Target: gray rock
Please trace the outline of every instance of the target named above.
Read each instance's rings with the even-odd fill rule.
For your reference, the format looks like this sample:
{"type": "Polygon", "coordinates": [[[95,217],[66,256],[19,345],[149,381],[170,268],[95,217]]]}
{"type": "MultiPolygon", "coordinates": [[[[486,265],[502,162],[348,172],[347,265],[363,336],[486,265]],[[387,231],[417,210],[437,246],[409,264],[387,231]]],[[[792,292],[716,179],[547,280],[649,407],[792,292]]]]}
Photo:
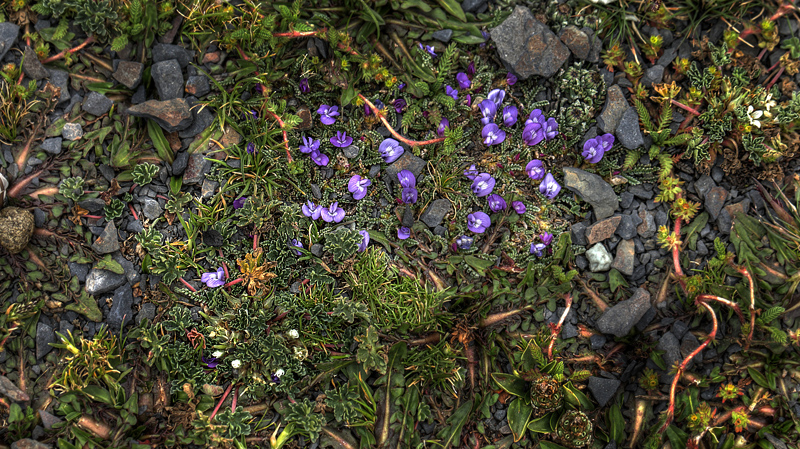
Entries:
{"type": "Polygon", "coordinates": [[[101,116],[107,113],[113,105],[113,101],[100,93],[91,91],[86,97],[82,105],[82,110],[97,117],[101,116]]]}
{"type": "Polygon", "coordinates": [[[145,198],[143,202],[143,213],[145,217],[151,220],[154,220],[161,216],[163,212],[163,210],[157,201],[153,199],[149,198],[145,198]]]}
{"type": "Polygon", "coordinates": [[[588,389],[592,394],[600,407],[604,407],[613,397],[618,389],[621,383],[619,380],[602,378],[601,377],[591,376],[588,381],[588,389]]]}
{"type": "Polygon", "coordinates": [[[611,255],[602,243],[598,243],[586,251],[585,255],[589,262],[590,266],[590,271],[595,272],[602,272],[607,271],[610,269],[613,259],[611,255]]]}
{"type": "Polygon", "coordinates": [[[40,320],[37,324],[36,339],[36,356],[37,360],[40,360],[50,352],[54,348],[49,344],[57,342],[56,338],[55,331],[50,325],[44,323],[40,320]]]}
{"type": "Polygon", "coordinates": [[[664,70],[664,66],[657,64],[646,70],[642,78],[642,82],[645,86],[650,87],[654,84],[662,83],[661,82],[663,78],[664,70]]]}
{"type": "Polygon", "coordinates": [[[710,214],[711,220],[715,221],[720,213],[728,196],[727,190],[722,187],[717,186],[710,189],[705,195],[705,200],[704,204],[705,210],[710,214]]]}
{"type": "Polygon", "coordinates": [[[483,6],[487,4],[487,0],[464,0],[461,4],[462,10],[465,12],[475,12],[479,10],[483,6]]]}
{"type": "MultiPolygon", "coordinates": [[[[687,332],[681,339],[681,343],[680,347],[682,359],[689,356],[690,354],[700,346],[700,343],[696,336],[692,334],[687,332]]],[[[702,351],[694,356],[688,366],[690,367],[694,363],[702,363],[703,359],[702,351]]]]}
{"type": "Polygon", "coordinates": [[[604,107],[597,119],[597,125],[600,130],[605,133],[614,133],[618,126],[626,110],[630,107],[619,85],[613,85],[607,89],[607,96],[604,107]]]}
{"type": "Polygon", "coordinates": [[[115,290],[125,284],[127,280],[125,274],[117,274],[110,271],[98,269],[95,268],[90,271],[89,275],[86,279],[85,288],[88,293],[95,296],[115,290]]]}
{"type": "MultiPolygon", "coordinates": [[[[662,357],[668,368],[668,370],[674,365],[682,360],[680,352],[680,345],[679,341],[675,336],[675,335],[668,331],[660,338],[657,345],[657,349],[664,352],[662,357]]],[[[670,374],[669,378],[672,378],[670,374]]]]}
{"type": "Polygon", "coordinates": [[[132,308],[133,302],[133,295],[131,286],[129,284],[125,284],[114,291],[113,300],[113,304],[106,320],[110,328],[116,330],[124,328],[124,325],[132,320],[133,316],[132,308]]]}
{"type": "Polygon", "coordinates": [[[143,320],[147,319],[151,324],[156,314],[156,308],[155,304],[150,303],[146,303],[141,306],[139,313],[138,311],[135,321],[137,326],[140,325],[143,320]]]}
{"type": "Polygon", "coordinates": [[[421,214],[420,219],[422,221],[427,225],[432,228],[440,224],[446,215],[450,212],[451,204],[449,200],[441,198],[432,202],[425,211],[421,214]]]}
{"type": "Polygon", "coordinates": [[[113,221],[110,221],[105,227],[102,233],[95,241],[92,246],[95,252],[101,255],[111,253],[120,249],[120,246],[116,228],[113,221]]]}
{"type": "Polygon", "coordinates": [[[172,59],[155,63],[151,68],[151,75],[157,89],[159,99],[163,101],[182,98],[184,81],[180,66],[177,60],[172,59]]]}
{"type": "Polygon", "coordinates": [[[64,140],[74,141],[79,139],[83,136],[83,132],[81,124],[76,123],[66,123],[62,130],[62,136],[64,140]]]}
{"type": "Polygon", "coordinates": [[[635,290],[634,294],[629,299],[622,301],[605,311],[603,315],[597,321],[597,327],[603,334],[612,334],[619,338],[625,337],[630,331],[641,319],[651,306],[650,303],[650,295],[647,290],[640,288],[635,290]]]}
{"type": "Polygon", "coordinates": [[[49,82],[60,89],[60,93],[57,106],[59,106],[69,101],[71,97],[69,90],[69,75],[66,71],[54,69],[48,69],[49,75],[49,82]]]}
{"type": "Polygon", "coordinates": [[[116,80],[129,89],[135,89],[141,83],[144,66],[142,63],[133,61],[119,61],[116,69],[112,76],[116,80]]]}
{"type": "Polygon", "coordinates": [[[634,200],[634,195],[631,193],[627,191],[620,193],[620,206],[622,210],[626,210],[631,207],[632,204],[634,200]]]}
{"type": "Polygon", "coordinates": [[[400,157],[386,168],[386,178],[392,183],[397,183],[398,181],[397,174],[404,169],[411,171],[419,183],[423,169],[428,165],[426,161],[414,155],[409,151],[405,151],[400,157]]]}
{"type": "Polygon", "coordinates": [[[342,152],[345,157],[349,159],[352,159],[356,157],[360,154],[360,149],[358,146],[354,145],[349,145],[349,146],[342,148],[342,152]]]}
{"type": "Polygon", "coordinates": [[[311,253],[317,257],[321,257],[323,253],[323,249],[324,249],[323,245],[318,243],[314,243],[310,248],[311,253]]]}
{"type": "Polygon", "coordinates": [[[199,153],[192,153],[189,157],[187,167],[183,175],[183,180],[185,185],[196,185],[201,183],[210,169],[211,165],[211,162],[205,158],[203,154],[199,153]]]}
{"type": "Polygon", "coordinates": [[[195,106],[191,108],[193,120],[192,124],[186,129],[179,132],[179,137],[183,139],[186,138],[194,137],[201,133],[213,123],[214,115],[207,107],[200,110],[200,106],[195,106]]]}
{"type": "Polygon", "coordinates": [[[134,116],[147,118],[155,120],[167,133],[183,130],[189,127],[192,123],[192,114],[186,101],[181,98],[177,98],[165,101],[150,100],[140,104],[133,106],[127,110],[128,114],[134,116]]]}
{"type": "Polygon", "coordinates": [[[183,151],[177,154],[172,165],[172,171],[174,176],[179,176],[183,174],[187,167],[189,159],[189,152],[183,151]]]}
{"type": "Polygon", "coordinates": [[[62,137],[54,137],[45,139],[41,145],[42,149],[46,152],[50,154],[54,154],[56,155],[61,153],[62,149],[62,137]]]}
{"type": "Polygon", "coordinates": [[[120,264],[123,267],[124,273],[128,281],[133,285],[140,281],[141,279],[140,265],[135,266],[132,262],[125,258],[120,252],[117,252],[112,255],[113,260],[120,264]]]}
{"type": "Polygon", "coordinates": [[[648,209],[643,211],[639,212],[639,217],[642,222],[637,228],[637,232],[643,239],[647,239],[653,237],[657,231],[657,228],[655,223],[654,216],[648,209]]]}
{"type": "Polygon", "coordinates": [[[90,264],[81,264],[72,262],[68,262],[68,266],[71,275],[77,278],[79,282],[85,282],[89,273],[90,264]]]}
{"type": "Polygon", "coordinates": [[[584,222],[579,222],[571,225],[572,243],[578,245],[587,246],[588,242],[585,235],[587,227],[584,222]]]}
{"type": "Polygon", "coordinates": [[[44,410],[40,410],[39,415],[42,421],[44,428],[48,430],[52,430],[54,424],[60,423],[64,421],[62,419],[44,410]]]}
{"type": "Polygon", "coordinates": [[[579,335],[578,328],[573,324],[568,322],[563,325],[560,337],[563,339],[567,339],[575,337],[579,335]]]}
{"type": "Polygon", "coordinates": [[[152,58],[155,63],[171,60],[176,60],[181,68],[186,68],[192,60],[192,54],[184,48],[177,45],[165,44],[161,44],[159,43],[154,46],[152,50],[152,58]]]}
{"type": "Polygon", "coordinates": [[[622,240],[618,245],[616,249],[616,256],[611,267],[616,269],[620,272],[628,276],[632,276],[634,269],[636,260],[633,240],[622,240]]]}
{"type": "Polygon", "coordinates": [[[707,175],[703,175],[694,182],[694,191],[699,197],[704,199],[707,193],[714,187],[716,187],[716,184],[712,177],[707,175]]]}
{"type": "Polygon", "coordinates": [[[143,85],[139,85],[134,94],[131,98],[131,103],[134,105],[138,105],[144,103],[146,100],[146,90],[143,85]]]}
{"type": "Polygon", "coordinates": [[[623,239],[628,240],[633,239],[636,235],[636,228],[633,217],[629,215],[622,215],[621,220],[616,230],[616,234],[620,236],[623,239]]]}
{"type": "Polygon", "coordinates": [[[19,34],[19,26],[16,25],[8,21],[0,23],[0,62],[6,54],[13,46],[15,44],[19,34]]]}
{"type": "Polygon", "coordinates": [[[0,396],[6,397],[15,402],[24,402],[30,400],[30,396],[25,392],[20,389],[8,378],[6,376],[0,375],[0,396]]]}
{"type": "Polygon", "coordinates": [[[527,7],[517,6],[509,17],[497,27],[491,30],[491,38],[495,42],[499,56],[503,63],[522,80],[538,75],[547,78],[553,76],[566,61],[570,55],[570,51],[546,25],[536,20],[531,12],[527,7]]]}
{"type": "Polygon", "coordinates": [[[598,350],[603,348],[607,341],[606,337],[604,335],[596,334],[595,334],[590,337],[590,344],[593,350],[598,350]]]}
{"type": "Polygon", "coordinates": [[[203,76],[196,75],[194,76],[189,76],[185,88],[185,92],[193,96],[198,97],[202,97],[206,95],[210,92],[210,87],[209,82],[207,77],[203,75],[203,76]]]}
{"type": "Polygon", "coordinates": [[[432,38],[444,43],[448,43],[453,35],[453,29],[441,29],[443,30],[438,30],[432,33],[432,38]]]}
{"type": "Polygon", "coordinates": [[[206,179],[202,182],[201,191],[201,199],[208,199],[212,197],[219,186],[219,182],[206,179]]]}
{"type": "Polygon", "coordinates": [[[24,58],[22,66],[23,72],[30,78],[36,80],[40,80],[50,77],[49,73],[39,60],[35,51],[31,48],[27,46],[24,46],[24,58]]]}
{"type": "Polygon", "coordinates": [[[90,198],[92,199],[83,200],[78,202],[79,206],[87,210],[91,213],[95,213],[101,211],[105,206],[105,202],[100,198],[90,198]]]}
{"type": "Polygon", "coordinates": [[[592,46],[588,35],[584,31],[573,25],[567,25],[559,34],[560,39],[568,48],[575,57],[582,60],[586,60],[589,56],[592,46]]]}
{"type": "Polygon", "coordinates": [[[402,225],[411,228],[415,221],[414,215],[410,205],[407,205],[404,210],[402,217],[402,225]]]}
{"type": "Polygon", "coordinates": [[[641,185],[634,186],[629,186],[628,191],[638,198],[646,200],[652,199],[654,197],[654,193],[652,190],[648,190],[641,185]]]}
{"type": "Polygon", "coordinates": [[[629,107],[624,113],[616,129],[615,134],[623,146],[628,149],[635,149],[644,145],[644,140],[639,123],[639,118],[635,108],[629,107]]]}
{"type": "Polygon", "coordinates": [[[133,220],[129,222],[128,223],[126,227],[126,231],[131,232],[138,233],[142,231],[143,231],[143,226],[140,220],[133,220]]]}
{"type": "Polygon", "coordinates": [[[612,187],[599,176],[573,167],[565,167],[563,170],[565,175],[564,182],[565,187],[574,192],[579,194],[585,201],[592,205],[597,220],[601,220],[608,217],[612,216],[619,204],[619,200],[612,187]]]}

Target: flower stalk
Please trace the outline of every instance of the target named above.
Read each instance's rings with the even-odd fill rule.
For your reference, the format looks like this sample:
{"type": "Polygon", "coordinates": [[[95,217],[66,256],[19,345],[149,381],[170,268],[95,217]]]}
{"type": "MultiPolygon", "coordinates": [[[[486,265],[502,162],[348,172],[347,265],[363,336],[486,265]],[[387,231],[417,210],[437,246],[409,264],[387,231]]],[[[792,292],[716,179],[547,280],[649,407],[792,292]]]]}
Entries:
{"type": "Polygon", "coordinates": [[[554,345],[568,314],[569,314],[572,305],[573,299],[570,294],[566,294],[565,297],[566,304],[565,309],[560,318],[557,324],[551,326],[551,337],[550,342],[547,349],[547,355],[548,359],[552,360],[552,354],[554,345]]]}
{"type": "Polygon", "coordinates": [[[361,94],[357,94],[371,110],[382,122],[394,137],[398,140],[410,146],[420,146],[442,142],[446,139],[444,137],[425,141],[416,141],[407,139],[399,134],[389,123],[381,112],[365,97],[361,94]]]}
{"type": "Polygon", "coordinates": [[[95,41],[94,35],[89,35],[82,43],[75,47],[71,49],[67,49],[57,54],[45,59],[40,62],[43,64],[47,64],[58,60],[63,58],[67,54],[71,54],[79,51],[95,41]]]}
{"type": "Polygon", "coordinates": [[[285,128],[285,124],[281,118],[277,114],[272,111],[268,109],[264,109],[264,113],[265,112],[273,117],[278,123],[282,131],[283,141],[286,151],[287,158],[289,163],[294,162],[290,152],[288,140],[288,136],[285,128]]]}

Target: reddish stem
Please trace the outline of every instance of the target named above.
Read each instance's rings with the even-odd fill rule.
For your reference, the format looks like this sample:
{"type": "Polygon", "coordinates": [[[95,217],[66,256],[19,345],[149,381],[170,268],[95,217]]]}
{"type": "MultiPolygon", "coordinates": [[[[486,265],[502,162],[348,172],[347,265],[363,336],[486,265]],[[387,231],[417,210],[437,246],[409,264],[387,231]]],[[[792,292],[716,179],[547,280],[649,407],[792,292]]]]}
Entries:
{"type": "Polygon", "coordinates": [[[415,141],[407,139],[399,134],[388,122],[381,112],[365,97],[361,94],[357,95],[363,100],[372,111],[382,122],[394,137],[410,146],[420,146],[442,142],[446,139],[444,138],[440,138],[424,141],[415,141]]]}
{"type": "Polygon", "coordinates": [[[242,58],[243,59],[247,61],[251,60],[250,59],[244,52],[239,45],[236,45],[236,48],[242,58]]]}
{"type": "MultiPolygon", "coordinates": [[[[684,291],[686,291],[686,284],[684,279],[684,275],[682,269],[680,265],[679,253],[680,249],[680,244],[676,244],[672,250],[673,261],[675,272],[676,277],[684,291]]],[[[675,222],[674,231],[676,238],[680,239],[681,223],[681,218],[676,218],[675,222]]]]}
{"type": "Polygon", "coordinates": [[[243,282],[245,280],[242,278],[238,278],[236,279],[231,281],[225,284],[224,286],[227,287],[243,282]]]}
{"type": "Polygon", "coordinates": [[[158,194],[157,193],[156,197],[162,199],[166,200],[164,201],[169,201],[169,198],[166,197],[162,195],[158,194]]]}
{"type": "Polygon", "coordinates": [[[764,48],[762,50],[757,57],[757,60],[760,61],[765,54],[767,50],[768,49],[764,48]]]}
{"type": "Polygon", "coordinates": [[[209,421],[213,420],[213,419],[219,410],[222,404],[231,392],[233,386],[232,382],[227,388],[224,393],[222,397],[216,406],[209,418],[209,421]]]}
{"type": "Polygon", "coordinates": [[[258,234],[254,234],[256,235],[253,235],[253,250],[256,250],[258,243],[258,234]]]}
{"type": "Polygon", "coordinates": [[[701,113],[695,109],[681,103],[676,100],[672,99],[670,99],[671,103],[672,104],[688,112],[697,116],[699,116],[701,113]]]}
{"type": "Polygon", "coordinates": [[[45,59],[40,62],[43,64],[47,64],[53,62],[62,58],[67,54],[74,53],[84,48],[88,45],[95,41],[94,35],[89,35],[84,42],[75,47],[71,49],[67,49],[55,55],[45,59]]]}
{"type": "Polygon", "coordinates": [[[561,316],[557,324],[551,327],[551,338],[548,347],[547,351],[548,359],[552,360],[552,353],[554,346],[556,340],[559,334],[572,305],[573,299],[570,294],[566,294],[565,297],[566,302],[566,306],[564,311],[561,316]]]}
{"type": "Polygon", "coordinates": [[[231,412],[235,414],[237,404],[237,400],[239,395],[239,387],[237,384],[234,394],[232,398],[231,412]]]}
{"type": "Polygon", "coordinates": [[[130,203],[128,203],[128,205],[129,209],[134,217],[134,219],[138,221],[138,216],[132,204],[130,203]]]}
{"type": "Polygon", "coordinates": [[[290,152],[287,133],[285,129],[285,124],[281,118],[275,113],[268,109],[263,110],[268,114],[275,118],[281,128],[283,137],[284,145],[285,145],[287,158],[289,163],[294,162],[290,152]]]}
{"type": "Polygon", "coordinates": [[[746,344],[744,349],[748,350],[750,345],[752,341],[754,331],[755,321],[754,291],[754,285],[752,277],[749,272],[745,267],[735,267],[735,269],[747,279],[749,284],[750,306],[749,305],[750,317],[750,327],[746,344]]]}
{"type": "Polygon", "coordinates": [[[779,70],[775,76],[769,84],[767,85],[766,90],[769,91],[783,73],[785,69],[782,65],[779,70]]]}
{"type": "MultiPolygon", "coordinates": [[[[224,270],[226,280],[227,279],[229,278],[229,274],[227,266],[225,261],[223,259],[222,263],[224,270]]],[[[221,258],[223,257],[223,255],[221,249],[218,249],[218,253],[221,258]]]]}
{"type": "Polygon", "coordinates": [[[103,217],[95,215],[90,215],[86,214],[88,215],[83,215],[84,218],[97,219],[102,219],[103,217]]]}
{"type": "Polygon", "coordinates": [[[191,291],[194,292],[198,291],[195,288],[182,278],[181,277],[177,278],[191,291]]]}

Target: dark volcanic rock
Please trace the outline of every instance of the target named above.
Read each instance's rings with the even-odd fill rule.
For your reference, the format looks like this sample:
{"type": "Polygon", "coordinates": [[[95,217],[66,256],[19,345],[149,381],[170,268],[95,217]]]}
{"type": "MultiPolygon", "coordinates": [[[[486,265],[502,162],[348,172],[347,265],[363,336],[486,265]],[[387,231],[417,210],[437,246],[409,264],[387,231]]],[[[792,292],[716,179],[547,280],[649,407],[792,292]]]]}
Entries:
{"type": "Polygon", "coordinates": [[[39,360],[48,354],[53,348],[50,343],[57,343],[55,331],[50,325],[44,323],[40,320],[37,324],[36,339],[36,358],[39,360]]]}
{"type": "Polygon", "coordinates": [[[113,298],[113,304],[110,312],[107,318],[107,322],[110,328],[117,330],[123,328],[125,323],[127,323],[131,321],[133,317],[132,307],[133,303],[133,295],[131,286],[128,283],[115,290],[113,298]]]}
{"type": "Polygon", "coordinates": [[[623,146],[628,149],[635,149],[644,145],[644,140],[639,123],[639,118],[635,108],[629,107],[624,113],[616,129],[615,134],[623,146]]]}
{"type": "Polygon", "coordinates": [[[152,58],[155,63],[171,60],[176,60],[181,68],[186,68],[192,60],[191,53],[187,50],[177,45],[165,44],[156,44],[152,50],[152,58]]]}
{"type": "Polygon", "coordinates": [[[575,57],[582,60],[586,60],[588,57],[592,48],[589,37],[585,32],[573,25],[569,25],[562,30],[559,35],[560,39],[569,49],[575,57]]]}
{"type": "Polygon", "coordinates": [[[597,118],[597,124],[599,129],[605,133],[611,133],[615,132],[626,110],[630,107],[619,85],[613,85],[607,89],[607,96],[603,110],[597,118]]]}
{"type": "Polygon", "coordinates": [[[570,51],[546,25],[536,20],[531,12],[527,7],[517,6],[511,15],[497,27],[491,30],[491,37],[497,48],[498,53],[501,59],[522,81],[536,74],[548,79],[564,64],[570,55],[570,51]]]}
{"type": "Polygon", "coordinates": [[[203,75],[197,75],[195,76],[190,76],[186,83],[185,92],[191,95],[196,97],[200,97],[204,96],[210,92],[210,87],[209,82],[207,77],[203,75]]]}
{"type": "Polygon", "coordinates": [[[630,277],[633,273],[634,267],[636,262],[634,244],[633,240],[622,240],[618,245],[616,251],[616,257],[611,267],[630,277]]]}
{"type": "Polygon", "coordinates": [[[25,74],[32,79],[37,80],[44,79],[50,77],[49,73],[39,60],[35,51],[31,48],[25,45],[24,55],[24,59],[22,67],[25,74]]]}
{"type": "Polygon", "coordinates": [[[110,271],[94,268],[91,271],[86,279],[85,288],[88,293],[95,296],[115,290],[125,284],[127,280],[125,274],[117,274],[110,271]]]}
{"type": "Polygon", "coordinates": [[[446,215],[450,212],[451,204],[449,200],[440,198],[432,202],[425,211],[421,214],[420,219],[422,221],[431,228],[435,227],[440,224],[446,215]]]}
{"type": "Polygon", "coordinates": [[[426,161],[414,155],[409,151],[405,151],[400,157],[386,168],[386,178],[392,183],[397,183],[398,181],[397,174],[404,169],[412,172],[419,182],[421,174],[427,163],[426,161]]]}
{"type": "Polygon", "coordinates": [[[597,322],[597,327],[603,334],[612,334],[620,338],[626,336],[633,327],[644,315],[650,307],[650,295],[647,290],[639,288],[634,293],[632,297],[615,305],[606,311],[597,322]]]}
{"type": "Polygon", "coordinates": [[[184,81],[180,66],[177,60],[172,59],[166,61],[158,62],[152,65],[151,70],[151,75],[157,89],[159,97],[162,101],[181,98],[183,93],[184,81]]]}
{"type": "Polygon", "coordinates": [[[113,221],[109,221],[101,234],[95,241],[92,246],[96,253],[101,254],[106,254],[111,253],[120,249],[120,246],[116,228],[113,221]]]}
{"type": "Polygon", "coordinates": [[[596,218],[600,220],[611,216],[618,207],[619,200],[612,187],[599,176],[573,167],[564,167],[564,173],[565,177],[564,181],[565,187],[574,192],[579,194],[585,201],[592,205],[596,218]]]}
{"type": "Polygon", "coordinates": [[[113,101],[100,93],[92,91],[86,97],[82,105],[82,110],[97,117],[101,116],[109,111],[113,105],[113,101]]]}
{"type": "Polygon", "coordinates": [[[163,129],[169,133],[186,129],[192,124],[192,114],[186,101],[180,98],[164,101],[150,100],[138,105],[133,106],[128,109],[128,113],[133,116],[154,119],[163,129]]]}
{"type": "Polygon", "coordinates": [[[112,74],[113,78],[125,86],[130,89],[135,89],[141,81],[144,68],[144,64],[134,61],[119,61],[116,71],[112,74]]]}
{"type": "Polygon", "coordinates": [[[593,376],[588,379],[588,388],[601,407],[603,407],[613,398],[621,383],[619,380],[593,376]]]}
{"type": "Polygon", "coordinates": [[[69,101],[71,97],[69,90],[69,75],[66,71],[53,69],[48,69],[49,75],[50,75],[49,80],[51,84],[60,89],[60,94],[57,106],[59,106],[69,101]]]}
{"type": "Polygon", "coordinates": [[[721,211],[728,196],[727,190],[722,187],[712,187],[705,195],[705,200],[704,207],[711,217],[711,220],[716,220],[721,211]]]}
{"type": "Polygon", "coordinates": [[[588,245],[592,245],[610,238],[614,235],[622,220],[622,216],[619,215],[611,217],[599,221],[588,227],[585,234],[588,245]]]}
{"type": "Polygon", "coordinates": [[[0,62],[12,47],[15,43],[18,37],[20,27],[8,21],[0,23],[0,62]]]}

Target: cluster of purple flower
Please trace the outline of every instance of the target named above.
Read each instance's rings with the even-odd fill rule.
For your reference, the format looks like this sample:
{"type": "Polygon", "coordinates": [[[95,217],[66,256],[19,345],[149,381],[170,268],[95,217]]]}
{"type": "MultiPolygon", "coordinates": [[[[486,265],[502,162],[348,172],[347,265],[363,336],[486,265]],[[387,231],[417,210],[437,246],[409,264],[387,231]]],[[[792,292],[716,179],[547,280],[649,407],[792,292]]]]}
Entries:
{"type": "Polygon", "coordinates": [[[557,196],[561,189],[561,187],[555,179],[552,174],[548,172],[546,173],[544,169],[544,163],[538,159],[533,159],[526,166],[526,172],[531,179],[538,180],[543,179],[539,187],[540,192],[549,199],[553,199],[557,196]]]}
{"type": "Polygon", "coordinates": [[[303,143],[299,148],[302,153],[309,154],[313,162],[319,166],[327,166],[330,158],[319,150],[320,145],[320,141],[317,139],[309,138],[304,136],[302,137],[303,143]]]}
{"type": "Polygon", "coordinates": [[[532,243],[530,249],[530,254],[534,254],[538,257],[543,257],[544,253],[548,246],[552,243],[554,237],[550,232],[545,232],[539,236],[541,243],[532,243]]]}
{"type": "Polygon", "coordinates": [[[400,184],[402,188],[401,197],[401,201],[406,204],[413,204],[417,202],[418,196],[418,192],[416,188],[416,180],[414,174],[408,170],[401,170],[397,175],[400,184]]]}
{"type": "Polygon", "coordinates": [[[605,152],[609,150],[613,145],[615,141],[615,137],[609,133],[588,140],[584,143],[582,155],[586,160],[588,162],[594,164],[598,163],[603,157],[605,152]]]}
{"type": "Polygon", "coordinates": [[[522,136],[523,141],[529,146],[535,146],[543,140],[549,141],[555,138],[558,134],[558,124],[554,117],[546,118],[540,109],[533,109],[525,123],[522,136]]]}
{"type": "Polygon", "coordinates": [[[338,206],[338,202],[334,202],[327,208],[315,204],[310,200],[301,207],[303,215],[314,220],[321,218],[326,222],[334,222],[339,223],[345,218],[345,210],[338,206]]]}
{"type": "Polygon", "coordinates": [[[379,151],[380,155],[386,163],[391,163],[398,159],[404,152],[403,148],[397,140],[390,138],[385,138],[379,146],[379,151]]]}
{"type": "Polygon", "coordinates": [[[348,183],[348,190],[353,196],[354,200],[361,200],[366,196],[367,192],[367,187],[371,185],[371,179],[363,178],[359,175],[353,175],[348,183]]]}

